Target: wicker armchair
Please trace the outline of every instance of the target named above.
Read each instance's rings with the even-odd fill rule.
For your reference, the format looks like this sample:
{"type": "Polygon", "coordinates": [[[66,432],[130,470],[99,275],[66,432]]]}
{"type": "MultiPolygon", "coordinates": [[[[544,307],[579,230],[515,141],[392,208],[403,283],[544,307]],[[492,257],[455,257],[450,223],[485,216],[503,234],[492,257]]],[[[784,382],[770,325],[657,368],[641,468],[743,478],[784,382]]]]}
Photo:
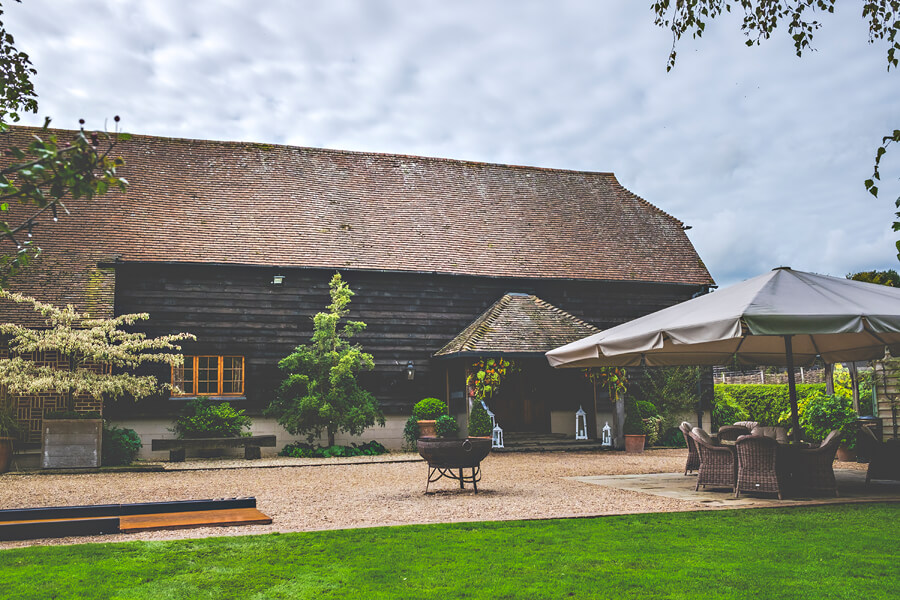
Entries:
{"type": "Polygon", "coordinates": [[[750,435],[751,431],[749,428],[737,425],[732,425],[730,426],[723,426],[718,429],[717,438],[720,441],[734,441],[738,439],[738,437],[745,435],[750,435]]]}
{"type": "Polygon", "coordinates": [[[733,446],[723,446],[718,444],[702,429],[696,427],[691,430],[691,436],[697,444],[700,460],[697,484],[694,490],[699,490],[700,486],[711,486],[726,487],[734,491],[737,471],[737,463],[733,446]]]}
{"type": "Polygon", "coordinates": [[[682,422],[679,428],[683,433],[686,443],[688,451],[684,474],[687,475],[689,471],[697,471],[700,465],[700,456],[696,444],[691,436],[691,425],[687,422],[682,422]]]}
{"type": "Polygon", "coordinates": [[[818,492],[833,492],[836,498],[838,494],[833,468],[833,464],[838,446],[841,440],[841,430],[832,430],[818,448],[801,448],[792,452],[792,483],[803,491],[818,492]]]}
{"type": "Polygon", "coordinates": [[[878,439],[869,427],[862,426],[857,440],[869,460],[866,478],[866,485],[873,479],[881,479],[900,480],[900,440],[890,440],[884,443],[878,439]]]}
{"type": "Polygon", "coordinates": [[[779,449],[778,444],[774,439],[766,437],[746,435],[738,438],[735,444],[735,448],[737,463],[737,475],[735,489],[735,498],[739,497],[741,491],[769,492],[777,493],[779,499],[782,499],[782,483],[785,479],[785,470],[779,459],[779,449]]]}

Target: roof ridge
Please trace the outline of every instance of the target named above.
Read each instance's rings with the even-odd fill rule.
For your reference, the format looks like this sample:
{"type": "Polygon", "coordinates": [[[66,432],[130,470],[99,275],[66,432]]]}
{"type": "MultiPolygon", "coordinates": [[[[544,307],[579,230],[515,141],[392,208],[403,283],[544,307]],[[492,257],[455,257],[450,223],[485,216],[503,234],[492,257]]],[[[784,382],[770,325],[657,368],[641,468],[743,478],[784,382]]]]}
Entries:
{"type": "Polygon", "coordinates": [[[495,320],[506,306],[510,303],[511,299],[508,293],[500,298],[486,311],[475,321],[466,328],[470,327],[480,320],[481,321],[463,345],[463,349],[470,350],[474,349],[475,343],[482,340],[487,332],[487,325],[495,320]]]}
{"type": "MultiPolygon", "coordinates": [[[[587,174],[609,176],[615,178],[614,173],[610,171],[594,171],[494,162],[469,160],[446,157],[417,155],[374,151],[350,150],[321,147],[306,146],[277,143],[234,140],[219,140],[200,138],[175,137],[147,134],[132,133],[122,131],[131,135],[132,140],[144,138],[181,142],[187,142],[215,144],[263,149],[274,147],[289,149],[341,155],[366,156],[384,158],[412,159],[451,163],[463,165],[499,167],[533,171],[575,174],[587,174]]],[[[46,131],[58,133],[77,133],[78,130],[55,128],[45,129],[39,126],[17,125],[11,125],[10,130],[19,129],[23,130],[46,131]]]]}
{"type": "Polygon", "coordinates": [[[594,325],[581,319],[562,309],[534,295],[528,296],[533,299],[535,303],[542,307],[550,310],[566,318],[573,320],[582,325],[586,326],[599,332],[601,330],[594,325]]]}

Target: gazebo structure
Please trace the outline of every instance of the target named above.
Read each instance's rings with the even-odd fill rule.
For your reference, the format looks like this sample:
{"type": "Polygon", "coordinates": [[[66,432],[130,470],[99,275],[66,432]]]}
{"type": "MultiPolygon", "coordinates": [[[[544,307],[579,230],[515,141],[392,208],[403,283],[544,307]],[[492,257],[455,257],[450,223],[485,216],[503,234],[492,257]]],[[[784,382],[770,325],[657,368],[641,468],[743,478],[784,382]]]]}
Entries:
{"type": "MultiPolygon", "coordinates": [[[[458,389],[459,384],[450,378],[467,378],[472,364],[480,359],[503,357],[515,363],[496,393],[487,399],[487,404],[504,431],[540,433],[574,433],[575,414],[580,405],[595,408],[587,411],[589,436],[596,439],[597,408],[612,413],[612,406],[595,406],[595,398],[590,381],[579,372],[553,370],[548,364],[543,354],[553,348],[599,332],[598,328],[533,295],[522,293],[506,293],[433,356],[444,363],[447,382],[447,396],[452,398],[451,389],[458,389]]],[[[473,398],[474,390],[466,387],[467,398],[473,398]]],[[[461,413],[461,405],[457,402],[451,405],[461,413]]],[[[465,402],[465,410],[470,409],[470,402],[465,402]]]]}

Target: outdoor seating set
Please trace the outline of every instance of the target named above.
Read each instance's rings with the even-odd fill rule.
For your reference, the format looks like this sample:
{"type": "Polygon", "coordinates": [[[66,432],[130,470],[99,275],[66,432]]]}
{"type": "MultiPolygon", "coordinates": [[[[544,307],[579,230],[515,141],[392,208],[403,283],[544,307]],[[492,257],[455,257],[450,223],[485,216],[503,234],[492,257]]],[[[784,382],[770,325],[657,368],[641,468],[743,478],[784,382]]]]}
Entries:
{"type": "Polygon", "coordinates": [[[721,427],[715,436],[684,421],[680,427],[688,446],[688,455],[684,472],[699,471],[695,489],[710,486],[730,488],[737,499],[741,492],[749,491],[775,493],[781,499],[787,490],[793,493],[838,493],[832,465],[840,442],[840,430],[831,431],[821,443],[789,443],[783,427],[759,427],[757,423],[747,422],[721,427]]]}

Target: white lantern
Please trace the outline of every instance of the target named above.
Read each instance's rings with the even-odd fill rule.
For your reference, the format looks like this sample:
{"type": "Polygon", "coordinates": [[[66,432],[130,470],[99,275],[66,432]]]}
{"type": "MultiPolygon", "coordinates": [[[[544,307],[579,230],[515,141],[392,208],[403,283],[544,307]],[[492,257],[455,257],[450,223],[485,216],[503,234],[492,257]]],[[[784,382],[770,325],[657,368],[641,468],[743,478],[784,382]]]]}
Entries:
{"type": "Polygon", "coordinates": [[[503,432],[499,425],[495,425],[492,431],[492,448],[504,448],[503,439],[503,432]]]}
{"type": "Polygon", "coordinates": [[[577,440],[587,440],[586,413],[580,405],[580,407],[576,414],[576,418],[575,429],[576,433],[575,438],[577,440]]]}
{"type": "Polygon", "coordinates": [[[607,447],[612,446],[611,433],[611,429],[607,421],[605,425],[602,429],[602,446],[607,447]]]}
{"type": "Polygon", "coordinates": [[[495,414],[488,408],[484,401],[482,399],[481,403],[487,414],[491,420],[491,426],[494,427],[496,426],[495,414]]]}

